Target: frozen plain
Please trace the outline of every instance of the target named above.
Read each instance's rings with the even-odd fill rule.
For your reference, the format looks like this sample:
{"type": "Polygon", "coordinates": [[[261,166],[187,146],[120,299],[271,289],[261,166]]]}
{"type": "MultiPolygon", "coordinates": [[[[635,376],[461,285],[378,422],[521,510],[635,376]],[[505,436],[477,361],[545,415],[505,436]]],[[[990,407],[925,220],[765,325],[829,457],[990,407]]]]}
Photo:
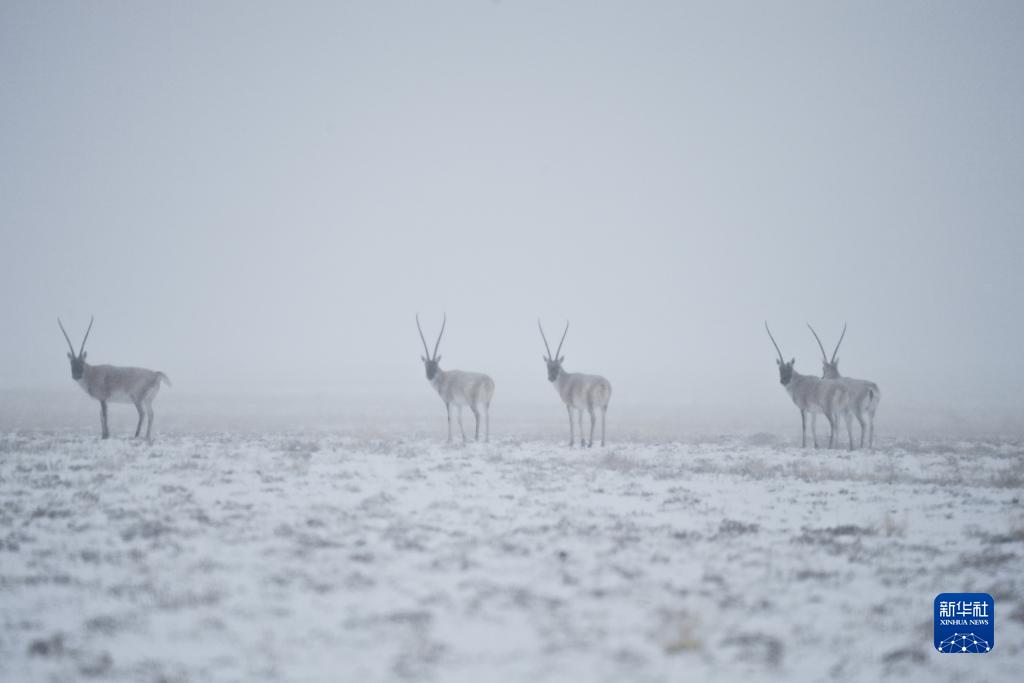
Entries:
{"type": "Polygon", "coordinates": [[[1024,442],[1017,440],[883,440],[875,452],[800,450],[789,439],[767,434],[716,437],[687,442],[647,436],[588,450],[568,449],[560,431],[524,430],[528,438],[499,438],[490,444],[445,445],[437,430],[410,429],[398,436],[323,430],[163,434],[151,445],[128,439],[122,424],[109,442],[81,432],[6,431],[0,439],[0,681],[197,681],[586,680],[1015,680],[1024,661],[1024,590],[1020,570],[1024,549],[1024,442]],[[973,656],[938,655],[931,646],[932,599],[943,591],[989,591],[996,599],[996,641],[993,653],[973,656]]]}

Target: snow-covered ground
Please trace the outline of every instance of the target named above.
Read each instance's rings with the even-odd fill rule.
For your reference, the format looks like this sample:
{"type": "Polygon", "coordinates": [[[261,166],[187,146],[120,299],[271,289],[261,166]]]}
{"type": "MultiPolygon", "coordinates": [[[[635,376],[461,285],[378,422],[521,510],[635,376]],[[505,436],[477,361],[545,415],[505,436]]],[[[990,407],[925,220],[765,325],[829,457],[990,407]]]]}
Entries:
{"type": "Polygon", "coordinates": [[[1024,667],[1024,519],[1020,505],[1024,476],[1024,444],[1015,440],[958,442],[884,441],[876,452],[803,451],[768,435],[685,442],[645,439],[590,450],[568,449],[560,432],[478,445],[445,445],[432,433],[389,438],[326,432],[163,435],[152,445],[116,437],[35,431],[0,434],[0,680],[14,681],[95,679],[121,681],[630,680],[1017,680],[1024,667]],[[996,597],[996,648],[987,655],[939,655],[932,647],[932,600],[945,591],[984,591],[996,597]]]}

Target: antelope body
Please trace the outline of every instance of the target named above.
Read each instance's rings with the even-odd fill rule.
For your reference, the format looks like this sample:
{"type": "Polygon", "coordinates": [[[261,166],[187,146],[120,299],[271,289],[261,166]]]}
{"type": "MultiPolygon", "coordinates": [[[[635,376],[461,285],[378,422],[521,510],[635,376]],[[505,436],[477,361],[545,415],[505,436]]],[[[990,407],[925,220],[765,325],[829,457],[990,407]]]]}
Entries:
{"type": "Polygon", "coordinates": [[[602,376],[579,373],[567,373],[561,365],[565,357],[559,355],[569,326],[568,321],[556,353],[552,356],[539,319],[538,324],[547,353],[543,358],[547,366],[548,379],[554,386],[567,409],[570,429],[570,446],[575,445],[573,411],[577,411],[581,446],[592,447],[597,411],[601,413],[601,447],[605,446],[606,413],[612,391],[610,382],[602,376]],[[583,413],[585,409],[590,417],[590,435],[588,441],[584,441],[583,422],[583,413]]]}
{"type": "Polygon", "coordinates": [[[485,442],[489,441],[489,407],[495,388],[494,381],[486,374],[456,370],[443,371],[438,364],[442,357],[437,352],[446,324],[446,315],[433,352],[429,351],[417,315],[416,322],[426,354],[420,358],[425,363],[426,376],[445,404],[448,424],[448,442],[452,442],[452,429],[451,408],[453,404],[457,409],[459,427],[464,443],[466,438],[462,420],[462,408],[467,405],[474,414],[475,422],[475,441],[480,439],[480,413],[484,413],[485,442]]]}
{"type": "Polygon", "coordinates": [[[161,383],[171,384],[167,376],[162,372],[140,368],[105,365],[90,365],[85,360],[87,356],[84,347],[93,323],[92,318],[77,355],[61,321],[57,318],[60,328],[69,346],[68,357],[71,365],[72,377],[88,395],[100,402],[101,414],[101,435],[103,439],[109,438],[108,417],[108,403],[131,403],[137,408],[138,420],[135,438],[139,437],[144,418],[147,422],[146,439],[150,441],[153,422],[153,412],[152,403],[159,391],[161,383]]]}
{"type": "Polygon", "coordinates": [[[846,418],[849,425],[850,413],[857,419],[860,426],[860,448],[864,447],[865,433],[868,432],[868,442],[869,448],[873,448],[874,427],[874,418],[881,396],[880,389],[876,383],[866,380],[842,377],[838,369],[839,359],[836,355],[845,335],[846,330],[845,326],[831,357],[827,356],[823,345],[815,330],[808,324],[822,352],[823,379],[840,381],[846,385],[849,393],[848,409],[846,418]]]}
{"type": "MultiPolygon", "coordinates": [[[[832,448],[837,442],[838,417],[847,413],[849,400],[849,389],[844,383],[834,380],[828,380],[798,373],[794,370],[795,358],[786,362],[766,323],[766,329],[778,353],[777,364],[779,368],[780,380],[794,404],[800,410],[802,425],[802,447],[806,447],[806,437],[807,415],[810,414],[813,445],[817,449],[816,416],[823,413],[830,425],[829,447],[832,448]]],[[[847,427],[851,450],[853,446],[852,429],[847,418],[847,427]]]]}

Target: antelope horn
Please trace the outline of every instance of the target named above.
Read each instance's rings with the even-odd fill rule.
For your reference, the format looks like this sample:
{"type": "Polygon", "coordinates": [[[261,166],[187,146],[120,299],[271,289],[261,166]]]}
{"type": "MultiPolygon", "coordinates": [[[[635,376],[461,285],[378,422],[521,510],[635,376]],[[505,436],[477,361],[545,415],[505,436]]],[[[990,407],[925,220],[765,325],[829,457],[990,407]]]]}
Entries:
{"type": "Polygon", "coordinates": [[[73,345],[59,317],[58,318],[58,323],[63,334],[69,346],[69,350],[74,357],[75,354],[73,345]]]}
{"type": "Polygon", "coordinates": [[[847,329],[847,325],[848,324],[844,323],[844,328],[842,332],[841,336],[833,352],[830,362],[834,362],[836,355],[845,335],[847,329]]]}
{"type": "Polygon", "coordinates": [[[560,351],[568,330],[569,328],[569,321],[567,320],[566,326],[556,352],[555,357],[556,361],[560,355],[560,351]]]}
{"type": "Polygon", "coordinates": [[[547,340],[542,327],[540,319],[538,317],[538,327],[542,336],[544,343],[548,358],[553,360],[547,340]]]}
{"type": "Polygon", "coordinates": [[[765,321],[765,327],[768,334],[771,340],[777,351],[779,357],[779,361],[783,363],[785,362],[782,353],[774,339],[773,335],[772,335],[768,326],[767,321],[765,321]]]}
{"type": "Polygon", "coordinates": [[[807,322],[807,325],[816,339],[820,349],[822,353],[823,359],[827,361],[827,355],[822,343],[819,337],[813,327],[807,322]]]}
{"type": "Polygon", "coordinates": [[[421,328],[417,312],[416,317],[417,328],[422,341],[425,353],[428,359],[430,359],[430,353],[421,328]]]}
{"type": "Polygon", "coordinates": [[[92,326],[94,321],[94,316],[91,316],[90,323],[84,336],[79,352],[79,356],[81,356],[83,351],[92,326]]]}
{"type": "Polygon", "coordinates": [[[444,316],[441,330],[438,336],[437,341],[435,345],[434,352],[432,359],[437,360],[437,353],[441,339],[443,335],[445,329],[446,321],[446,312],[444,316]]]}

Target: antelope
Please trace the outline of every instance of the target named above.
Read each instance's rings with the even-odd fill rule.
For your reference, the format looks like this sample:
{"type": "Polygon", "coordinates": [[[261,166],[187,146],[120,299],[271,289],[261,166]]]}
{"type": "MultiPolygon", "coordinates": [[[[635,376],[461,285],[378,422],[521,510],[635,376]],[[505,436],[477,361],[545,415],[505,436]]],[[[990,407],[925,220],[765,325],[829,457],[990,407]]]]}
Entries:
{"type": "Polygon", "coordinates": [[[95,318],[90,321],[77,354],[63,325],[58,316],[58,323],[69,347],[68,357],[70,361],[72,377],[88,395],[100,402],[101,434],[103,439],[109,438],[108,417],[108,403],[133,403],[138,413],[138,422],[134,438],[139,438],[144,417],[147,418],[146,440],[150,442],[153,423],[153,411],[152,404],[162,384],[172,385],[165,373],[141,368],[104,365],[91,365],[85,362],[87,355],[84,348],[95,318]]]}
{"type": "Polygon", "coordinates": [[[456,370],[444,371],[439,366],[441,357],[437,352],[446,326],[446,313],[432,354],[428,349],[417,313],[416,322],[426,355],[421,357],[425,366],[426,376],[445,404],[448,424],[448,444],[452,441],[451,405],[456,405],[458,414],[458,422],[463,442],[467,442],[462,420],[462,408],[467,405],[475,415],[475,440],[479,442],[480,430],[480,412],[483,411],[485,424],[485,442],[489,442],[489,408],[495,386],[494,381],[486,374],[456,370]]]}
{"type": "MultiPolygon", "coordinates": [[[[765,328],[778,354],[777,364],[779,369],[780,381],[800,411],[802,423],[802,447],[806,447],[806,416],[810,412],[813,446],[818,449],[816,429],[816,417],[818,413],[824,414],[830,426],[829,448],[833,447],[837,440],[838,417],[846,412],[849,398],[848,389],[844,383],[833,380],[820,379],[809,375],[802,375],[794,370],[795,358],[786,362],[765,321],[765,328]]],[[[851,451],[853,446],[851,425],[848,418],[847,423],[851,451]]]]}
{"type": "Polygon", "coordinates": [[[871,381],[841,377],[838,368],[839,360],[836,355],[845,335],[847,328],[846,324],[830,358],[826,354],[825,349],[819,337],[813,327],[808,323],[809,328],[814,336],[822,353],[823,379],[841,380],[847,387],[849,392],[849,410],[858,421],[861,429],[860,448],[864,447],[866,426],[869,432],[868,438],[869,448],[873,448],[874,425],[874,416],[881,397],[878,385],[871,381]]]}
{"type": "Polygon", "coordinates": [[[538,325],[547,353],[543,358],[547,366],[548,380],[552,383],[567,408],[570,430],[570,447],[575,445],[575,437],[573,419],[573,409],[577,411],[578,417],[581,447],[592,447],[596,418],[595,410],[599,408],[601,412],[601,447],[605,446],[605,431],[606,413],[612,390],[609,380],[601,376],[566,372],[561,365],[564,359],[560,352],[569,327],[568,321],[555,354],[551,353],[539,318],[538,325]],[[590,415],[590,434],[589,441],[585,442],[583,436],[583,412],[585,408],[590,415]]]}

